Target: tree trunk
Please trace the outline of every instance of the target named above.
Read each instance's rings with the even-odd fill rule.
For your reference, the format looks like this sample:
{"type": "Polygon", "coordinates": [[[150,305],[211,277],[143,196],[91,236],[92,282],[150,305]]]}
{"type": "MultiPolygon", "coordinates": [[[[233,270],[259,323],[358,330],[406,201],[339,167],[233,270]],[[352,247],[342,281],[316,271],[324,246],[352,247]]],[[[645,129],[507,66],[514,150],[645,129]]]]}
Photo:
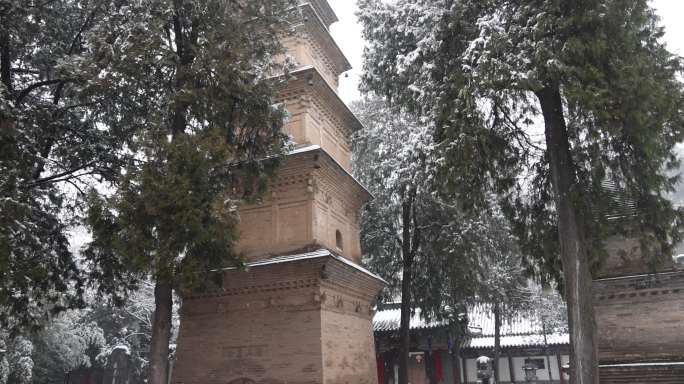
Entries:
{"type": "MultiPolygon", "coordinates": [[[[553,377],[551,367],[549,353],[549,349],[547,336],[546,327],[544,321],[546,320],[542,319],[542,332],[544,340],[544,349],[546,357],[547,370],[549,375],[549,380],[553,382],[553,377]]],[[[559,368],[559,373],[561,368],[559,364],[558,370],[559,368]]]]}
{"type": "Polygon", "coordinates": [[[412,241],[412,233],[411,228],[412,224],[413,200],[413,196],[411,196],[402,203],[402,258],[403,260],[401,309],[400,332],[399,380],[399,384],[408,384],[408,372],[410,344],[411,295],[412,275],[413,255],[415,250],[412,241]]]}
{"type": "Polygon", "coordinates": [[[457,343],[454,347],[454,350],[452,354],[452,363],[453,379],[453,384],[462,384],[461,375],[461,365],[460,363],[461,359],[460,352],[460,348],[457,343]]]}
{"type": "Polygon", "coordinates": [[[561,257],[564,273],[566,298],[568,303],[569,323],[571,339],[571,383],[580,384],[598,384],[598,354],[595,319],[592,298],[592,278],[589,266],[589,257],[586,247],[582,216],[582,212],[576,208],[575,204],[578,200],[577,182],[564,115],[559,85],[555,82],[537,92],[544,118],[547,149],[549,158],[557,212],[561,257]]]}
{"type": "Polygon", "coordinates": [[[2,33],[0,36],[0,81],[4,84],[8,94],[11,94],[13,90],[12,88],[11,65],[11,60],[10,39],[8,33],[2,33]]]}
{"type": "Polygon", "coordinates": [[[500,379],[499,365],[500,351],[500,339],[501,317],[500,303],[495,303],[494,306],[495,333],[494,344],[493,375],[494,379],[494,383],[499,383],[500,379]]]}
{"type": "Polygon", "coordinates": [[[410,265],[404,264],[404,268],[402,276],[402,294],[401,309],[400,332],[400,345],[399,368],[399,384],[408,384],[408,370],[410,346],[410,325],[411,309],[410,294],[411,276],[410,265]]]}
{"type": "Polygon", "coordinates": [[[152,337],[149,355],[150,365],[150,371],[149,384],[167,384],[168,380],[168,371],[169,363],[168,359],[169,351],[169,341],[171,334],[172,308],[172,286],[170,282],[163,280],[158,280],[155,285],[154,296],[155,294],[155,308],[152,326],[152,337]]]}

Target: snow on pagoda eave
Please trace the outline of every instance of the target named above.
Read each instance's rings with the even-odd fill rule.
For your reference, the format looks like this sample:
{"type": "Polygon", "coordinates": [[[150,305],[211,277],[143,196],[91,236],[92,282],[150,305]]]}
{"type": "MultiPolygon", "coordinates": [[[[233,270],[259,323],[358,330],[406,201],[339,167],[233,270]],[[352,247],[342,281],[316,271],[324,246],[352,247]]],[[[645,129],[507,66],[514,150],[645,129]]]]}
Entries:
{"type": "Polygon", "coordinates": [[[293,156],[316,152],[324,155],[325,160],[336,168],[340,172],[341,172],[351,180],[353,184],[363,196],[365,201],[372,200],[374,197],[372,193],[367,189],[349,172],[334,158],[319,145],[307,145],[298,147],[288,153],[287,156],[293,156]]]}

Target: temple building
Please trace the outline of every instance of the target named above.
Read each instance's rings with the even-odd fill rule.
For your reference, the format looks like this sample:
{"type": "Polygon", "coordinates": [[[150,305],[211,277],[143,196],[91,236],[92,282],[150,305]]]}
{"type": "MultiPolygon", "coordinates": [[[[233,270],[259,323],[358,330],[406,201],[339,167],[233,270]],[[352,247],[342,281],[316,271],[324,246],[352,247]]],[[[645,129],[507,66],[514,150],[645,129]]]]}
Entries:
{"type": "Polygon", "coordinates": [[[183,298],[180,329],[172,382],[177,384],[278,383],[344,383],[365,384],[376,383],[375,347],[371,320],[376,296],[385,281],[360,266],[361,253],[359,236],[360,208],[371,196],[350,174],[350,135],[362,126],[337,95],[338,77],[351,66],[330,35],[329,26],[338,20],[326,0],[300,1],[297,21],[291,34],[282,36],[288,55],[298,65],[276,101],[286,106],[290,116],[284,128],[296,144],[295,150],[290,153],[261,203],[241,206],[239,251],[246,257],[246,270],[229,269],[223,270],[223,287],[217,292],[208,295],[190,294],[183,298]]]}
{"type": "MultiPolygon", "coordinates": [[[[468,326],[465,334],[453,331],[447,322],[437,321],[428,321],[422,317],[418,308],[412,315],[410,323],[410,337],[411,349],[409,361],[409,383],[414,384],[475,384],[483,382],[479,373],[478,359],[485,357],[491,358],[494,354],[494,316],[490,306],[479,304],[468,308],[468,326]]],[[[545,332],[541,320],[522,313],[512,318],[504,320],[501,327],[499,369],[500,384],[521,383],[568,384],[569,376],[560,369],[569,363],[569,335],[565,332],[545,332]]],[[[388,304],[379,306],[373,320],[376,341],[379,384],[394,384],[398,382],[400,304],[388,304]]]]}

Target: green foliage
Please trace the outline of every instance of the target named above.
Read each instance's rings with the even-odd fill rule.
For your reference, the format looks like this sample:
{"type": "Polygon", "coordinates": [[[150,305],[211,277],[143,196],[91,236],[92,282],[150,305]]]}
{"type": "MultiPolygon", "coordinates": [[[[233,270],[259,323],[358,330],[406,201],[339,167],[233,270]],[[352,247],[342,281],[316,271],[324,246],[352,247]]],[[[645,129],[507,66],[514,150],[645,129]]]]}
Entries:
{"type": "Polygon", "coordinates": [[[32,383],[34,362],[33,363],[32,355],[34,348],[33,344],[30,339],[22,336],[10,337],[4,332],[0,334],[0,343],[6,351],[0,360],[0,383],[21,384],[27,384],[32,383]]]}
{"type": "Polygon", "coordinates": [[[32,338],[34,347],[32,358],[34,363],[33,370],[33,384],[58,384],[64,382],[64,375],[73,370],[83,367],[98,367],[96,357],[105,346],[106,342],[103,331],[96,323],[88,321],[86,316],[82,316],[88,311],[72,310],[63,313],[51,321],[47,327],[39,332],[32,338]]]}
{"type": "Polygon", "coordinates": [[[101,150],[116,140],[107,131],[96,128],[84,105],[77,100],[78,87],[75,80],[62,76],[62,68],[84,51],[82,33],[92,26],[94,5],[87,1],[65,0],[45,2],[19,1],[0,1],[0,71],[1,75],[0,94],[0,324],[14,332],[34,327],[44,321],[49,313],[59,312],[65,308],[81,305],[82,278],[69,247],[67,232],[72,224],[78,201],[73,198],[94,175],[103,179],[112,178],[113,151],[101,150]]]}
{"type": "Polygon", "coordinates": [[[654,266],[671,256],[673,244],[679,243],[682,213],[665,198],[678,180],[670,174],[679,164],[673,146],[682,140],[683,106],[680,59],[668,52],[659,39],[663,33],[654,12],[645,0],[607,0],[591,2],[529,1],[453,1],[427,0],[390,3],[368,0],[360,1],[360,17],[369,46],[365,53],[363,87],[387,96],[399,107],[434,120],[440,179],[444,181],[444,193],[457,195],[466,209],[480,210],[488,205],[489,192],[497,192],[513,225],[524,254],[533,256],[527,263],[531,273],[560,280],[561,265],[558,256],[557,217],[547,148],[537,124],[542,117],[536,93],[545,87],[559,87],[564,111],[559,111],[567,125],[572,158],[571,171],[576,176],[573,201],[574,209],[579,212],[594,266],[598,267],[605,254],[603,243],[607,237],[617,234],[640,239],[640,248],[635,250],[654,266]],[[616,187],[620,192],[619,199],[636,204],[635,214],[618,218],[604,208],[614,205],[616,187]]]}
{"type": "Polygon", "coordinates": [[[139,278],[152,274],[155,279],[172,282],[179,288],[195,288],[209,281],[206,274],[235,260],[232,244],[236,239],[237,212],[238,190],[248,194],[260,191],[282,152],[285,138],[281,132],[284,111],[272,106],[277,83],[270,75],[279,73],[273,58],[282,51],[277,34],[283,27],[291,2],[275,0],[267,3],[211,1],[204,2],[150,0],[142,2],[107,3],[109,12],[88,37],[91,47],[82,76],[88,76],[89,82],[84,94],[106,98],[106,102],[94,110],[102,125],[124,132],[134,132],[126,142],[126,150],[131,154],[122,173],[108,196],[92,193],[89,199],[88,225],[93,231],[93,240],[84,251],[91,265],[92,277],[103,291],[120,296],[139,278]],[[270,156],[274,161],[259,161],[270,156]]]}
{"type": "Polygon", "coordinates": [[[203,280],[196,272],[225,263],[231,256],[229,244],[235,239],[234,200],[244,196],[225,194],[238,189],[248,195],[262,191],[270,171],[275,167],[285,138],[280,133],[284,112],[271,104],[279,69],[273,59],[281,50],[277,36],[291,16],[293,1],[284,0],[264,2],[120,1],[61,0],[44,2],[0,0],[0,174],[0,323],[15,332],[40,326],[51,314],[82,305],[84,277],[71,251],[67,234],[79,222],[86,202],[90,207],[87,219],[95,237],[86,255],[91,281],[119,298],[149,271],[170,275],[183,270],[178,280],[187,286],[203,280]],[[256,161],[271,155],[274,161],[256,161]],[[162,234],[169,242],[159,245],[162,234]]]}
{"type": "Polygon", "coordinates": [[[477,269],[472,272],[478,273],[478,284],[476,290],[476,295],[481,302],[489,304],[496,305],[502,318],[508,318],[514,315],[527,306],[528,294],[527,289],[528,281],[523,268],[523,257],[518,245],[518,239],[513,236],[511,229],[502,213],[499,212],[485,218],[483,228],[486,232],[486,241],[478,242],[477,247],[480,263],[477,269]]]}
{"type": "Polygon", "coordinates": [[[509,299],[523,275],[509,264],[521,263],[515,238],[507,231],[506,219],[500,215],[495,216],[493,209],[474,216],[464,214],[456,201],[446,200],[437,192],[440,181],[435,178],[436,160],[430,124],[390,106],[382,99],[370,98],[356,103],[353,108],[365,127],[357,133],[353,142],[353,163],[355,176],[375,196],[362,214],[361,240],[368,266],[390,283],[382,297],[384,301],[394,301],[401,295],[402,273],[405,268],[411,269],[411,308],[420,308],[423,315],[432,318],[457,318],[458,313],[465,313],[466,304],[482,300],[503,302],[509,299]],[[407,225],[413,236],[412,247],[416,247],[412,260],[407,265],[402,234],[407,225]],[[403,206],[413,192],[411,221],[404,221],[403,206]]]}

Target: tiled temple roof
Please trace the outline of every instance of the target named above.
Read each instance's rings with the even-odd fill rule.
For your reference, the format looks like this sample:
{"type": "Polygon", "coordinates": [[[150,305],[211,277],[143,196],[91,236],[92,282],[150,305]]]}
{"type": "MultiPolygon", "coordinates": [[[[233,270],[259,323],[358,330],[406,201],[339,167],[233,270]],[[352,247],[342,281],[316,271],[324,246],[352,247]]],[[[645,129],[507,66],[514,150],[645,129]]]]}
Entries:
{"type": "MultiPolygon", "coordinates": [[[[541,325],[542,324],[529,316],[519,315],[507,320],[503,320],[501,328],[501,347],[516,347],[539,346],[545,344],[541,325]]],[[[463,345],[466,348],[492,348],[494,344],[494,317],[489,306],[481,304],[468,307],[468,311],[469,325],[468,323],[469,334],[463,345]]],[[[393,304],[377,311],[373,319],[374,332],[386,332],[398,330],[400,325],[400,310],[398,304],[393,304]]],[[[445,328],[449,324],[444,321],[429,321],[422,317],[419,308],[411,315],[410,326],[411,330],[421,330],[445,328]]],[[[569,345],[569,334],[564,333],[550,333],[546,335],[546,345],[569,345]]]]}

